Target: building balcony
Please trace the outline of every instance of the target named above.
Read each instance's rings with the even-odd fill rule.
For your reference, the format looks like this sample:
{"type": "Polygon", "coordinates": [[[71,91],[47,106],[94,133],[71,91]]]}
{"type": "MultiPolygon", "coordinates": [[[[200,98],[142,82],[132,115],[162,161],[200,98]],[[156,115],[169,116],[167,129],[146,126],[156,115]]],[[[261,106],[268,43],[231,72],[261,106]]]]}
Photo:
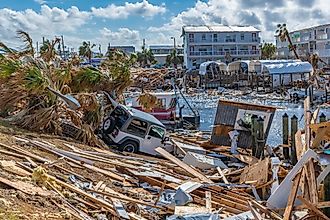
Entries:
{"type": "Polygon", "coordinates": [[[321,50],[317,50],[318,55],[321,57],[330,57],[330,49],[325,49],[321,50]]]}
{"type": "Polygon", "coordinates": [[[260,38],[256,38],[258,39],[252,39],[244,41],[238,41],[234,39],[228,39],[212,41],[205,41],[199,40],[189,41],[188,44],[189,46],[202,45],[258,45],[260,42],[260,38]]]}
{"type": "Polygon", "coordinates": [[[261,55],[261,51],[259,50],[234,50],[230,51],[192,51],[188,52],[188,56],[193,57],[203,57],[220,56],[225,56],[228,54],[232,56],[259,56],[261,55]]]}

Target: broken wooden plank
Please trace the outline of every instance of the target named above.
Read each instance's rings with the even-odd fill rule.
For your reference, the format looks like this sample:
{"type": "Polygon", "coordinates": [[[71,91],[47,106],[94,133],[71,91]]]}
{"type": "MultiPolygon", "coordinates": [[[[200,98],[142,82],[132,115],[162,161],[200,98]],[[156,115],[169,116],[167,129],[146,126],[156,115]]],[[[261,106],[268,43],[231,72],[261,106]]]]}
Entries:
{"type": "Polygon", "coordinates": [[[0,177],[0,182],[11,187],[16,189],[29,195],[37,195],[45,197],[51,196],[53,194],[41,188],[42,187],[37,187],[29,183],[21,181],[13,181],[0,177]]]}
{"type": "Polygon", "coordinates": [[[284,214],[283,220],[290,220],[291,218],[291,214],[294,204],[297,194],[299,186],[301,175],[302,171],[300,171],[296,176],[293,181],[292,184],[290,194],[288,198],[288,200],[286,208],[284,214]]]}
{"type": "Polygon", "coordinates": [[[309,191],[311,199],[311,202],[314,204],[318,203],[318,193],[316,179],[315,171],[314,166],[313,160],[312,159],[308,162],[307,167],[308,165],[308,171],[307,175],[309,175],[310,176],[308,184],[309,186],[309,191]]]}
{"type": "Polygon", "coordinates": [[[301,196],[297,196],[298,199],[305,205],[307,206],[305,207],[312,211],[317,215],[322,218],[326,220],[330,220],[330,218],[329,218],[321,211],[313,204],[301,196]]]}
{"type": "Polygon", "coordinates": [[[210,191],[206,191],[205,194],[206,208],[207,209],[208,209],[210,213],[212,209],[212,200],[211,193],[210,191]]]}
{"type": "Polygon", "coordinates": [[[269,169],[269,158],[265,158],[265,159],[257,163],[250,166],[245,167],[240,177],[240,184],[245,183],[248,181],[257,181],[254,185],[261,185],[267,183],[268,179],[269,169]]]}
{"type": "Polygon", "coordinates": [[[212,181],[205,176],[201,173],[199,172],[195,169],[191,167],[182,161],[172,155],[162,148],[159,147],[154,150],[166,158],[179,166],[183,169],[187,171],[190,175],[196,177],[202,181],[208,183],[213,183],[213,181],[212,181]]]}
{"type": "Polygon", "coordinates": [[[229,183],[223,172],[220,167],[217,167],[217,171],[218,171],[225,184],[229,184],[229,183]]]}

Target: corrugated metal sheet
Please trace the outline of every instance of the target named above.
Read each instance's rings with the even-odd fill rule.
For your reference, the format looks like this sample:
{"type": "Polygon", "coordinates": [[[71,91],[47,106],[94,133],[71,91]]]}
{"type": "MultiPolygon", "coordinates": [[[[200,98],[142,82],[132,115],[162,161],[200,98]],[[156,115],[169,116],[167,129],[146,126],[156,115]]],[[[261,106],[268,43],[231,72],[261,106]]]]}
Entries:
{"type": "MultiPolygon", "coordinates": [[[[215,119],[213,131],[212,130],[211,142],[212,144],[230,146],[231,142],[227,132],[234,130],[236,119],[239,109],[261,111],[270,112],[272,113],[270,117],[267,129],[266,128],[265,139],[267,138],[271,123],[273,119],[276,108],[269,106],[264,106],[247,103],[242,103],[223,100],[219,100],[218,106],[215,119]]],[[[250,131],[239,131],[238,143],[238,147],[246,148],[252,146],[252,139],[250,131]]]]}

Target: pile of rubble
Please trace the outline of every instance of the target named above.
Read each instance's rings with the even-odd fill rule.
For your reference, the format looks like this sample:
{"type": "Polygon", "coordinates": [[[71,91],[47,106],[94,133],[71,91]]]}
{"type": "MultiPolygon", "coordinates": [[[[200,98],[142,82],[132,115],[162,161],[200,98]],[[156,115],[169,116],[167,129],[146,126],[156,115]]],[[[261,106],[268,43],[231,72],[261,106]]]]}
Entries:
{"type": "Polygon", "coordinates": [[[329,219],[321,210],[330,207],[329,196],[329,181],[330,161],[328,149],[330,137],[330,123],[325,121],[318,123],[314,120],[310,120],[304,131],[299,130],[295,136],[295,149],[298,161],[291,165],[281,162],[283,148],[291,146],[282,146],[273,154],[266,152],[258,158],[252,156],[251,149],[238,148],[235,154],[231,154],[231,147],[212,144],[202,133],[190,134],[175,133],[170,136],[175,148],[173,155],[161,148],[155,150],[161,157],[153,157],[137,154],[122,153],[80,144],[72,140],[18,130],[14,128],[0,127],[0,170],[1,194],[0,203],[1,217],[5,219],[150,219],[258,219],[310,219],[314,217],[329,219]]]}
{"type": "Polygon", "coordinates": [[[141,88],[148,90],[155,90],[160,89],[164,90],[164,91],[169,89],[170,91],[172,88],[171,79],[173,78],[178,79],[182,81],[181,79],[183,75],[182,69],[175,70],[164,68],[165,69],[143,68],[136,68],[131,70],[133,77],[133,82],[132,87],[136,87],[141,88]]]}

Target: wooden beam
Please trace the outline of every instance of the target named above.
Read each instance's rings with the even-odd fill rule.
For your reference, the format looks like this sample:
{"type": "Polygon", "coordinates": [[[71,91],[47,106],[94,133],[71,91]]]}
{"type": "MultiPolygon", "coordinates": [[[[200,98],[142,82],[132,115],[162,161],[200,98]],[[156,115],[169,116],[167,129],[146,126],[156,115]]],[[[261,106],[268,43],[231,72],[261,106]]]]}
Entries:
{"type": "Polygon", "coordinates": [[[229,183],[223,172],[220,167],[218,167],[216,168],[219,173],[225,184],[229,184],[229,183]]]}
{"type": "Polygon", "coordinates": [[[307,165],[308,167],[308,174],[310,177],[310,182],[308,183],[309,187],[310,196],[311,198],[311,202],[314,204],[318,203],[318,192],[316,180],[314,165],[312,158],[308,163],[307,165]]]}
{"type": "Polygon", "coordinates": [[[213,183],[213,181],[209,179],[203,174],[198,171],[185,163],[172,155],[162,148],[159,147],[154,150],[157,152],[161,155],[167,159],[171,161],[180,167],[188,172],[191,176],[196,177],[202,181],[202,182],[209,183],[213,183]]]}
{"type": "Polygon", "coordinates": [[[297,196],[298,199],[305,205],[307,206],[305,207],[312,211],[317,215],[320,217],[324,218],[326,220],[330,220],[330,218],[329,218],[321,211],[313,204],[311,203],[307,200],[301,196],[297,196]]]}
{"type": "Polygon", "coordinates": [[[296,176],[292,182],[291,190],[289,195],[287,205],[284,214],[283,220],[290,220],[291,216],[291,213],[293,209],[294,204],[297,194],[297,193],[299,186],[301,175],[302,171],[300,171],[296,176]]]}

